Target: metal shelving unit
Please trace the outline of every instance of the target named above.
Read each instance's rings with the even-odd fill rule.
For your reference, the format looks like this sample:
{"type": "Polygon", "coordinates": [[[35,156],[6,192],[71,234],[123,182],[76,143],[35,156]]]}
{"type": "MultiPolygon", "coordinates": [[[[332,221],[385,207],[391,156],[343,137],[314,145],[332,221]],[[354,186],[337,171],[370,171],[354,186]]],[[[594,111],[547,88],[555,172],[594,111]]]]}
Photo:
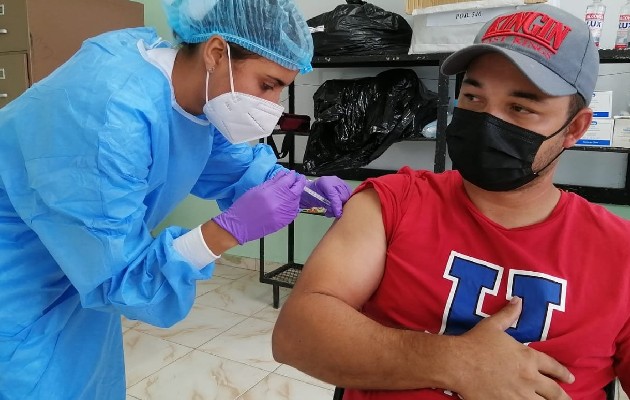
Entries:
{"type": "MultiPolygon", "coordinates": [[[[428,66],[440,67],[450,53],[434,53],[430,54],[386,56],[352,56],[314,57],[312,62],[313,68],[350,68],[389,67],[394,68],[428,66]]],[[[295,262],[295,226],[293,222],[288,229],[288,245],[287,256],[288,262],[281,267],[267,273],[264,268],[265,252],[263,238],[260,242],[260,282],[273,285],[273,306],[279,308],[279,287],[292,288],[300,274],[303,265],[295,262]]],[[[435,142],[434,172],[444,172],[446,163],[446,139],[444,134],[447,124],[447,113],[449,101],[450,79],[437,68],[438,80],[437,133],[436,139],[417,138],[404,140],[435,142]]],[[[558,185],[562,189],[576,193],[593,202],[630,205],[630,155],[629,158],[624,189],[602,188],[582,186],[558,185]]],[[[295,162],[295,136],[307,136],[307,133],[279,132],[274,135],[284,134],[283,148],[287,149],[288,162],[281,163],[288,168],[304,173],[303,165],[295,162]]],[[[357,169],[340,171],[333,173],[343,179],[359,181],[395,172],[396,171],[361,168],[357,169]]],[[[630,50],[599,50],[601,64],[620,63],[630,63],[630,50]]],[[[630,154],[630,149],[609,147],[582,146],[569,149],[575,151],[588,151],[630,154]]],[[[295,113],[295,88],[293,84],[289,87],[289,113],[295,113]]],[[[456,94],[461,84],[462,75],[456,77],[455,88],[456,94]]]]}

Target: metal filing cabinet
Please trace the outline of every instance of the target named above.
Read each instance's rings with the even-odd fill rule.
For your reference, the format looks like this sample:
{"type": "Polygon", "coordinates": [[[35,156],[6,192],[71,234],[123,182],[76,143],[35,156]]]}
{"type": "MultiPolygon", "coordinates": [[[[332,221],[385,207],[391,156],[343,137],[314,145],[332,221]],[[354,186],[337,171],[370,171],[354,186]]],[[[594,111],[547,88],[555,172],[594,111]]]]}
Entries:
{"type": "Polygon", "coordinates": [[[144,25],[144,9],[143,4],[127,0],[0,0],[0,109],[24,92],[29,86],[45,77],[71,57],[80,47],[84,40],[107,31],[144,25]]]}

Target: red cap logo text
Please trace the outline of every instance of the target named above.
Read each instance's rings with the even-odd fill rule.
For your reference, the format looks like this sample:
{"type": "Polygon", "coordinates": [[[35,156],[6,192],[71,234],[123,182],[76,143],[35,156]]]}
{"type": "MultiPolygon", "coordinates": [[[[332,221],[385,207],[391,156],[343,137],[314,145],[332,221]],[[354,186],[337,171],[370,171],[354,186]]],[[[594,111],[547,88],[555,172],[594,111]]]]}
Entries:
{"type": "Polygon", "coordinates": [[[497,18],[487,30],[482,39],[482,43],[489,43],[504,42],[511,37],[514,44],[518,44],[536,51],[548,59],[553,55],[557,53],[566,37],[572,29],[547,15],[539,12],[521,12],[497,18]]]}

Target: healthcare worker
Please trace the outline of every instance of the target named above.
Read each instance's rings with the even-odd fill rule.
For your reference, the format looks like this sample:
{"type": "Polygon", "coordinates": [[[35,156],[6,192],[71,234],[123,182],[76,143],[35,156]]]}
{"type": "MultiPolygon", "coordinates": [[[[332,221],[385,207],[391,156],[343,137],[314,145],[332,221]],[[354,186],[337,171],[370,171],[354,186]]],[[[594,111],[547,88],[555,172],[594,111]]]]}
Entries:
{"type": "Polygon", "coordinates": [[[184,319],[194,303],[196,280],[211,278],[215,259],[228,248],[256,239],[284,227],[295,218],[300,207],[327,206],[304,191],[305,185],[329,203],[327,215],[338,217],[351,191],[340,179],[328,176],[310,183],[302,176],[279,166],[269,146],[245,143],[269,135],[281,116],[280,93],[298,74],[311,70],[312,42],[305,20],[291,0],[164,0],[169,23],[183,45],[178,51],[161,40],[153,29],[141,28],[108,33],[87,41],[72,59],[0,111],[0,399],[122,399],[126,398],[120,314],[164,328],[184,319]],[[153,238],[150,231],[190,193],[205,199],[216,199],[223,213],[190,232],[172,226],[153,238]]]}

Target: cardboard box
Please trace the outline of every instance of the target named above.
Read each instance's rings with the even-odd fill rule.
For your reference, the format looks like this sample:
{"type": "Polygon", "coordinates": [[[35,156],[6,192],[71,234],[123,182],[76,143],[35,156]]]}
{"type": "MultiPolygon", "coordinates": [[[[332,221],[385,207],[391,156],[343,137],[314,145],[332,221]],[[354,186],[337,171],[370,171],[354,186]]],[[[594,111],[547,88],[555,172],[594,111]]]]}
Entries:
{"type": "Polygon", "coordinates": [[[612,144],[614,121],[612,118],[598,118],[592,120],[591,126],[581,139],[575,144],[579,146],[591,146],[610,147],[612,144]]]}
{"type": "Polygon", "coordinates": [[[617,147],[630,148],[630,116],[618,117],[620,116],[614,118],[614,130],[612,144],[613,147],[617,147]]]}
{"type": "Polygon", "coordinates": [[[590,105],[589,107],[593,110],[594,115],[592,116],[595,118],[612,118],[612,109],[613,91],[595,91],[590,105]]]}
{"type": "Polygon", "coordinates": [[[132,1],[123,0],[27,0],[29,33],[31,46],[29,63],[32,83],[39,81],[48,75],[72,56],[81,46],[84,40],[112,30],[144,26],[144,4],[132,1]]]}
{"type": "Polygon", "coordinates": [[[30,86],[44,78],[70,58],[81,46],[85,39],[99,35],[105,32],[124,28],[144,26],[144,4],[128,0],[16,0],[4,1],[0,0],[0,109],[20,95],[30,86]]]}
{"type": "MultiPolygon", "coordinates": [[[[465,3],[471,0],[407,0],[406,5],[406,13],[411,15],[415,9],[430,7],[447,4],[458,3],[465,3]]],[[[547,2],[547,0],[522,0],[522,4],[531,4],[547,2]]]]}

